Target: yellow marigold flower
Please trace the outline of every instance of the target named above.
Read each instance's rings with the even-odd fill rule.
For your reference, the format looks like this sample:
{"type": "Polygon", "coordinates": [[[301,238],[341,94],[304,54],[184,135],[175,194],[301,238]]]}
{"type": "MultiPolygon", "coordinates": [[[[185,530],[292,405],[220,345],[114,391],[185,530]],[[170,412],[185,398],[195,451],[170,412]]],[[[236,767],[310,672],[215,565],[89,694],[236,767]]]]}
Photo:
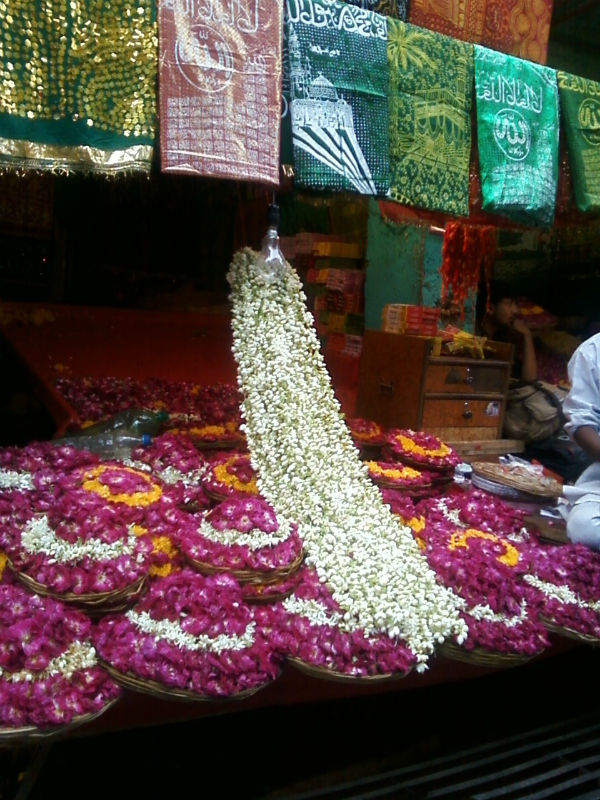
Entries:
{"type": "Polygon", "coordinates": [[[397,438],[405,452],[428,457],[446,457],[451,451],[450,447],[442,442],[439,448],[435,449],[427,449],[417,444],[411,439],[402,435],[398,435],[397,438]]]}
{"type": "Polygon", "coordinates": [[[153,548],[153,553],[164,553],[170,558],[171,558],[178,554],[176,549],[168,536],[162,535],[164,536],[157,536],[152,538],[153,548]]]}
{"type": "Polygon", "coordinates": [[[84,473],[85,477],[82,486],[84,490],[95,493],[109,502],[122,503],[134,507],[145,507],[158,501],[162,495],[162,487],[152,483],[151,477],[140,471],[126,466],[100,465],[84,473]],[[128,472],[139,477],[149,485],[149,490],[130,493],[112,493],[111,489],[100,481],[99,477],[108,470],[114,470],[128,472]]]}
{"type": "Polygon", "coordinates": [[[505,553],[497,558],[498,561],[510,567],[514,567],[519,561],[519,551],[509,542],[505,539],[493,534],[475,529],[465,529],[467,530],[456,531],[452,534],[449,544],[449,549],[454,550],[458,548],[468,548],[468,540],[472,538],[482,539],[500,543],[505,547],[505,553]]]}
{"type": "Polygon", "coordinates": [[[168,562],[162,565],[151,565],[149,569],[149,575],[153,577],[165,577],[169,575],[173,570],[173,565],[168,562]]]}

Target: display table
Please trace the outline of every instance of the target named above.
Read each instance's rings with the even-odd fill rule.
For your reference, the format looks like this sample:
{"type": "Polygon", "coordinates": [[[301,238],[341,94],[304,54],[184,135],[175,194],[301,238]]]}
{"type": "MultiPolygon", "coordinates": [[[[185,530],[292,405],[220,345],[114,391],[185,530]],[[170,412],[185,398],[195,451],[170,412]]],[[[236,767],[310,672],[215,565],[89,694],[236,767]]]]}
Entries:
{"type": "MultiPolygon", "coordinates": [[[[95,721],[74,731],[73,736],[93,735],[110,731],[179,722],[222,714],[256,710],[273,706],[302,704],[354,698],[421,689],[473,679],[489,675],[500,670],[463,663],[440,656],[432,658],[429,669],[423,674],[412,673],[405,677],[368,685],[358,682],[339,683],[331,680],[312,678],[298,671],[293,665],[287,664],[279,678],[252,696],[241,701],[227,700],[212,702],[169,702],[127,690],[115,705],[95,721]]],[[[579,645],[568,639],[551,636],[552,647],[518,669],[527,669],[529,665],[571,650],[579,645]]]]}

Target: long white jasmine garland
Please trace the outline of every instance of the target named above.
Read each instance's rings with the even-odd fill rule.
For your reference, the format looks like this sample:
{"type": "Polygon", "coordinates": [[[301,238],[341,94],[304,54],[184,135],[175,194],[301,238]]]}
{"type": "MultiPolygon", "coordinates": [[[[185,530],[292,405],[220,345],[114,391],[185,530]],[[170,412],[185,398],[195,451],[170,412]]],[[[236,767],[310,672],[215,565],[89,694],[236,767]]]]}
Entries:
{"type": "Polygon", "coordinates": [[[33,476],[30,472],[0,469],[0,490],[9,490],[13,489],[26,490],[33,490],[34,488],[33,476]]]}
{"type": "Polygon", "coordinates": [[[27,522],[21,534],[21,545],[28,553],[45,555],[51,558],[53,562],[64,563],[70,563],[88,557],[95,561],[113,560],[122,555],[130,555],[134,552],[136,544],[136,536],[131,532],[125,540],[119,540],[109,543],[94,539],[85,540],[80,539],[73,543],[59,537],[51,526],[46,515],[42,515],[27,522]]]}
{"type": "Polygon", "coordinates": [[[317,600],[299,598],[292,594],[291,596],[283,600],[282,605],[287,613],[304,617],[313,625],[317,626],[321,625],[336,628],[343,632],[349,632],[349,628],[345,625],[343,616],[337,612],[332,612],[317,600]]]}
{"type": "Polygon", "coordinates": [[[215,637],[210,637],[206,635],[194,635],[182,630],[179,622],[166,619],[154,620],[147,611],[138,612],[131,610],[126,613],[127,618],[143,633],[162,639],[182,649],[207,652],[220,653],[226,650],[241,650],[251,647],[254,643],[255,622],[250,622],[241,636],[221,634],[215,637]]]}
{"type": "Polygon", "coordinates": [[[235,254],[228,277],[232,289],[234,352],[238,366],[238,382],[244,397],[242,409],[252,465],[257,472],[259,490],[280,517],[299,522],[299,530],[311,563],[344,611],[345,625],[363,629],[367,635],[382,633],[404,640],[414,653],[421,670],[437,643],[454,634],[462,643],[468,630],[458,613],[459,603],[452,591],[439,585],[410,532],[381,501],[379,491],[371,482],[346,427],[327,374],[299,278],[288,263],[275,281],[265,282],[256,267],[259,256],[248,248],[235,254]]]}
{"type": "Polygon", "coordinates": [[[550,599],[554,599],[566,605],[576,605],[582,608],[588,609],[596,613],[600,613],[600,601],[587,601],[583,599],[567,585],[557,585],[543,580],[534,575],[528,574],[524,576],[524,580],[532,586],[540,591],[550,599]]]}
{"type": "Polygon", "coordinates": [[[203,520],[198,529],[198,533],[207,540],[229,546],[233,545],[246,546],[252,551],[256,551],[266,547],[273,547],[287,540],[291,534],[291,526],[289,522],[285,521],[279,525],[278,531],[273,533],[267,533],[258,528],[254,528],[245,533],[232,529],[217,530],[207,520],[203,520]]]}
{"type": "Polygon", "coordinates": [[[91,644],[73,641],[65,651],[51,660],[43,671],[36,672],[24,669],[17,672],[11,672],[0,668],[0,679],[14,683],[25,682],[41,681],[56,674],[62,674],[68,681],[76,671],[94,667],[97,661],[95,648],[91,644]]]}
{"type": "Polygon", "coordinates": [[[465,603],[464,611],[477,620],[484,620],[495,623],[501,623],[507,627],[512,628],[523,622],[528,617],[528,609],[526,601],[522,600],[520,608],[520,613],[512,616],[508,616],[502,613],[494,612],[488,604],[480,604],[471,608],[467,608],[465,603]]]}

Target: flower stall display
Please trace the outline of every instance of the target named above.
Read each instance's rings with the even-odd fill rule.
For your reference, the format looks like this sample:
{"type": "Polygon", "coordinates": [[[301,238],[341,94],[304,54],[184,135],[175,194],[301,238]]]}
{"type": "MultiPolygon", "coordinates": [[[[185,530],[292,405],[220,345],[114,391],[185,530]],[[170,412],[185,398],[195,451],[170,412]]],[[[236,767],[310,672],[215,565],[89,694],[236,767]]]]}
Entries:
{"type": "Polygon", "coordinates": [[[163,489],[149,474],[116,462],[103,463],[62,471],[46,468],[37,472],[35,478],[37,491],[31,496],[13,503],[10,514],[3,513],[1,542],[20,581],[36,592],[53,596],[97,612],[131,603],[142,590],[152,561],[153,544],[147,525],[147,509],[159,502],[163,489]]]}
{"type": "Polygon", "coordinates": [[[450,636],[466,637],[466,626],[459,616],[458,599],[450,589],[440,586],[409,531],[384,504],[357,452],[333,392],[299,278],[287,262],[276,275],[263,273],[259,255],[247,249],[235,254],[228,277],[232,289],[234,353],[238,366],[238,381],[244,399],[242,405],[243,424],[260,493],[275,510],[278,519],[296,520],[309,564],[315,568],[320,582],[326,585],[348,625],[366,637],[384,636],[396,644],[402,641],[422,671],[436,645],[450,636]]]}
{"type": "Polygon", "coordinates": [[[55,600],[32,594],[16,584],[0,584],[0,741],[33,738],[59,732],[90,721],[107,709],[120,694],[120,689],[98,665],[96,652],[90,640],[91,624],[85,615],[55,600]]]}
{"type": "Polygon", "coordinates": [[[179,531],[179,541],[181,549],[191,566],[204,574],[227,572],[231,574],[243,585],[263,586],[287,582],[299,568],[303,558],[302,544],[295,524],[279,520],[267,502],[257,497],[237,497],[223,501],[203,516],[198,526],[187,526],[179,531]]]}
{"type": "Polygon", "coordinates": [[[379,453],[380,449],[384,443],[384,430],[381,425],[373,421],[356,417],[345,420],[353,440],[356,446],[362,453],[371,454],[379,453]]]}
{"type": "Polygon", "coordinates": [[[96,422],[123,410],[133,408],[145,408],[168,411],[171,421],[166,425],[175,423],[179,429],[208,425],[222,425],[239,417],[240,396],[235,386],[227,384],[200,385],[193,382],[175,381],[159,378],[152,378],[142,381],[131,378],[101,377],[62,377],[57,380],[57,388],[84,422],[96,422]]]}
{"type": "Polygon", "coordinates": [[[129,688],[169,699],[202,700],[245,697],[266,685],[280,674],[282,659],[274,651],[269,641],[269,633],[256,623],[252,611],[243,601],[239,584],[229,575],[202,576],[187,569],[178,573],[155,581],[136,606],[123,614],[106,616],[99,621],[94,634],[94,643],[105,667],[116,681],[129,688]]]}
{"type": "Polygon", "coordinates": [[[230,420],[222,424],[203,424],[187,422],[187,426],[182,425],[182,421],[173,417],[170,422],[176,427],[171,427],[167,432],[177,436],[182,436],[190,440],[197,449],[202,450],[241,449],[245,447],[245,440],[239,428],[239,420],[230,420]],[[183,426],[177,428],[178,423],[183,426]]]}
{"type": "Polygon", "coordinates": [[[532,602],[536,602],[541,620],[548,630],[580,641],[595,644],[600,644],[600,554],[582,545],[570,544],[560,546],[542,544],[534,540],[530,544],[531,569],[522,578],[532,592],[532,602]]]}
{"type": "Polygon", "coordinates": [[[452,642],[444,643],[442,653],[452,658],[484,665],[509,665],[526,660],[543,651],[549,644],[544,627],[538,622],[536,605],[530,602],[530,593],[522,579],[531,566],[526,532],[514,532],[514,522],[503,529],[501,515],[495,518],[495,528],[490,524],[494,513],[477,506],[479,496],[468,501],[457,496],[419,504],[417,510],[425,514],[426,523],[418,534],[428,561],[444,585],[451,586],[460,595],[463,618],[468,626],[468,637],[461,647],[452,642]],[[474,527],[464,517],[482,521],[486,529],[474,527]]]}
{"type": "Polygon", "coordinates": [[[250,455],[245,453],[228,452],[214,457],[209,461],[205,468],[203,478],[203,486],[207,495],[215,500],[222,500],[230,497],[239,496],[253,497],[258,495],[257,476],[252,464],[250,455]]]}
{"type": "Polygon", "coordinates": [[[437,437],[431,434],[405,429],[389,429],[385,437],[385,450],[384,454],[392,459],[408,465],[447,473],[452,472],[455,466],[461,462],[460,456],[448,445],[444,443],[437,437]]]}
{"type": "Polygon", "coordinates": [[[326,585],[320,582],[315,569],[303,569],[300,582],[293,594],[274,607],[264,610],[257,618],[265,620],[264,628],[272,628],[271,641],[278,651],[300,669],[312,675],[337,680],[363,680],[370,682],[378,680],[405,677],[416,664],[415,656],[399,637],[392,638],[384,634],[368,635],[347,620],[339,604],[335,601],[326,585]]]}
{"type": "Polygon", "coordinates": [[[371,461],[366,462],[369,476],[374,482],[380,486],[410,493],[414,491],[431,488],[432,482],[430,475],[425,471],[420,471],[397,462],[371,461]]]}
{"type": "Polygon", "coordinates": [[[185,509],[202,510],[208,508],[211,504],[202,487],[202,479],[206,466],[206,460],[187,438],[166,433],[154,439],[148,446],[136,448],[131,455],[131,460],[124,462],[129,466],[148,472],[162,483],[163,496],[185,509]]]}

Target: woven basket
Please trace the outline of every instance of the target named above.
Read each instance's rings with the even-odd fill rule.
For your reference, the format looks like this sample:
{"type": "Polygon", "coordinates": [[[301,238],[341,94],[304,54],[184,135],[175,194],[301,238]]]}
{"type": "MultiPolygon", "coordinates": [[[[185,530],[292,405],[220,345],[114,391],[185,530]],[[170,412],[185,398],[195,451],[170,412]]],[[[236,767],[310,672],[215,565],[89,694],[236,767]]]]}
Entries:
{"type": "Polygon", "coordinates": [[[225,697],[208,695],[202,695],[192,691],[173,687],[168,687],[156,681],[140,678],[130,673],[122,673],[104,661],[99,660],[99,664],[106,670],[113,680],[124,688],[137,692],[147,694],[158,699],[170,701],[185,702],[218,702],[242,700],[251,696],[268,684],[244,690],[234,695],[225,697]]]}
{"type": "Polygon", "coordinates": [[[41,729],[35,726],[25,726],[14,728],[0,728],[0,748],[7,747],[12,747],[16,744],[21,743],[44,741],[57,738],[68,735],[73,730],[93,721],[103,714],[117,702],[119,698],[114,698],[96,712],[81,715],[73,718],[70,723],[52,728],[45,729],[41,729]]]}
{"type": "Polygon", "coordinates": [[[510,473],[503,469],[501,465],[484,462],[472,462],[473,476],[478,476],[522,493],[538,498],[554,499],[562,494],[562,485],[557,481],[544,477],[542,481],[534,476],[520,475],[514,471],[510,473]]]}
{"type": "Polygon", "coordinates": [[[8,564],[18,581],[27,588],[38,595],[45,596],[74,606],[92,616],[98,616],[123,610],[129,607],[140,597],[144,590],[147,576],[143,575],[132,584],[119,590],[101,593],[77,594],[70,592],[60,594],[53,591],[25,573],[17,571],[9,560],[8,564]]]}
{"type": "Polygon", "coordinates": [[[478,647],[468,650],[452,642],[444,642],[438,649],[439,654],[445,658],[479,666],[494,668],[505,668],[520,665],[526,663],[537,656],[532,655],[513,653],[505,653],[487,650],[486,648],[478,647]]]}
{"type": "Polygon", "coordinates": [[[228,574],[235,578],[240,584],[269,585],[279,583],[293,575],[300,567],[304,559],[304,553],[300,552],[296,559],[287,566],[269,570],[241,569],[234,569],[227,567],[216,566],[207,562],[201,562],[186,556],[188,563],[197,571],[205,575],[223,574],[224,573],[228,574]]]}
{"type": "Polygon", "coordinates": [[[541,615],[539,617],[540,621],[548,631],[573,640],[593,646],[600,646],[600,639],[589,634],[583,633],[559,624],[541,615]]]}
{"type": "Polygon", "coordinates": [[[355,676],[349,675],[324,667],[315,666],[307,663],[295,657],[288,656],[287,661],[302,672],[310,676],[323,680],[323,679],[335,682],[355,685],[360,684],[367,684],[371,685],[405,678],[412,670],[404,672],[384,673],[372,676],[355,676]]]}
{"type": "Polygon", "coordinates": [[[410,485],[411,484],[399,484],[391,480],[387,480],[384,478],[377,478],[370,476],[371,480],[377,485],[383,488],[392,489],[407,495],[411,495],[415,492],[418,492],[422,490],[430,490],[433,486],[432,482],[426,483],[422,483],[410,485]]]}

